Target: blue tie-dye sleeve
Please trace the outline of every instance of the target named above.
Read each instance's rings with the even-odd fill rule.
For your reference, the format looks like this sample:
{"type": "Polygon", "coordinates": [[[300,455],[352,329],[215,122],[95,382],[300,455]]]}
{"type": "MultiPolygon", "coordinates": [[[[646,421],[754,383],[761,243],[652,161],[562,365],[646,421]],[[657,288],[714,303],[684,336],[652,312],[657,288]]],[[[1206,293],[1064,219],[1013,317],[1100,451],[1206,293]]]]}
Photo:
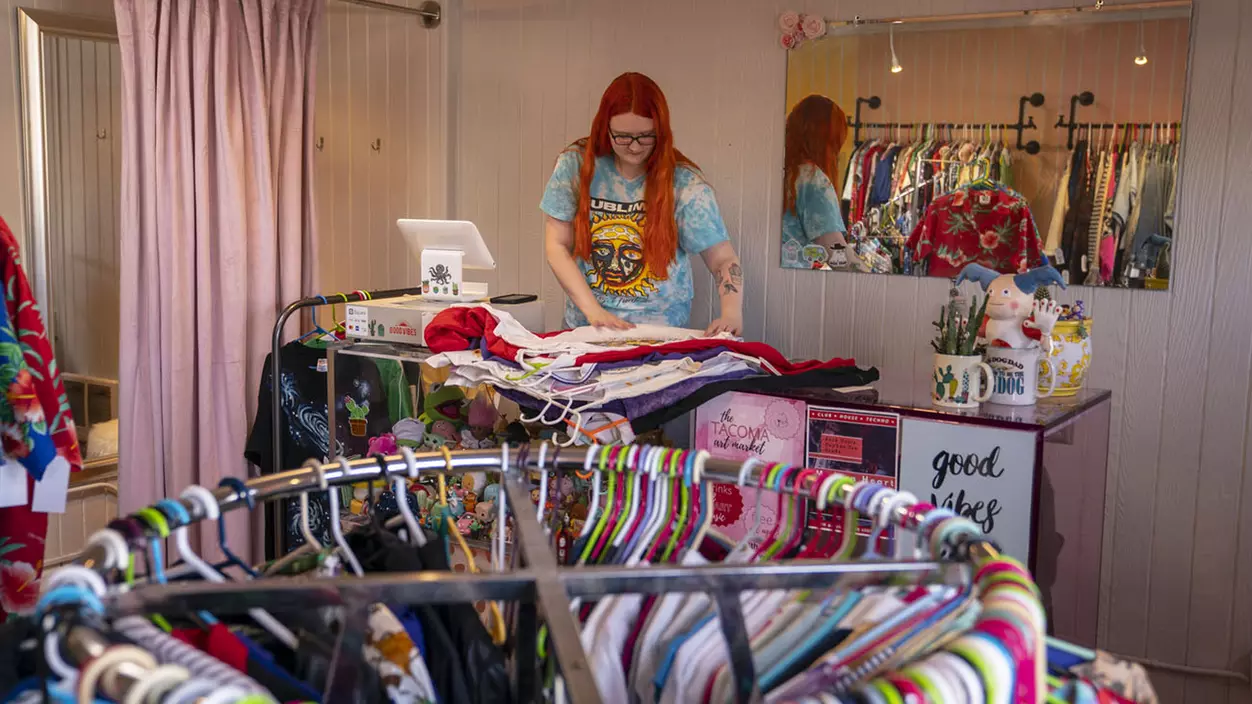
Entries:
{"type": "Polygon", "coordinates": [[[811,242],[823,235],[834,232],[846,233],[846,228],[841,215],[839,197],[833,185],[824,172],[817,168],[811,166],[801,171],[800,176],[797,180],[796,207],[807,241],[811,242]]]}
{"type": "Polygon", "coordinates": [[[697,254],[711,247],[729,239],[712,187],[698,175],[687,169],[679,167],[675,173],[676,184],[679,188],[676,206],[676,221],[681,249],[688,254],[697,254]]]}
{"type": "Polygon", "coordinates": [[[581,154],[571,150],[561,153],[544,192],[540,207],[543,212],[555,219],[567,222],[572,221],[577,211],[577,187],[581,162],[581,154]]]}

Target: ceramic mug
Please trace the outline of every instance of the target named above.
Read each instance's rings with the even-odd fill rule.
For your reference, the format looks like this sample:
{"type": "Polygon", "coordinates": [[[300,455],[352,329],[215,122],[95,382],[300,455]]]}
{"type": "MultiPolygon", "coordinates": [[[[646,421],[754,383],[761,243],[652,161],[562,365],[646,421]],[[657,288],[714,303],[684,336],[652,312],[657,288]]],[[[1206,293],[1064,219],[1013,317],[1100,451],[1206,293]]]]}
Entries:
{"type": "Polygon", "coordinates": [[[980,403],[988,400],[992,378],[992,368],[978,356],[968,356],[935,354],[935,358],[931,389],[932,401],[935,405],[954,408],[977,408],[980,403]],[[987,378],[984,384],[983,374],[987,378]]]}
{"type": "Polygon", "coordinates": [[[1050,396],[1055,389],[1056,377],[1050,366],[1043,364],[1044,359],[1039,348],[1018,349],[995,347],[986,351],[985,360],[992,370],[990,403],[1015,406],[1032,406],[1040,398],[1050,396]],[[1040,366],[1047,368],[1046,383],[1041,379],[1040,366]]]}

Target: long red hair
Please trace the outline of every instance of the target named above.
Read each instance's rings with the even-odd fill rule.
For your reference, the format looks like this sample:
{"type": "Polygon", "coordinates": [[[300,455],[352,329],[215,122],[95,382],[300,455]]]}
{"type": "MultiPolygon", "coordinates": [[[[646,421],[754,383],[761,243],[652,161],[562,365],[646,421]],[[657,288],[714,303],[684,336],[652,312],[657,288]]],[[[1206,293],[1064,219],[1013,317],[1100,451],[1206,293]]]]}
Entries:
{"type": "Polygon", "coordinates": [[[631,113],[653,120],[657,140],[646,164],[645,199],[646,218],[643,230],[643,261],[654,278],[665,279],[670,265],[676,256],[678,241],[674,196],[674,171],[679,164],[698,171],[697,166],[674,147],[668,106],[663,92],[653,80],[640,73],[627,72],[613,80],[603,94],[588,137],[579,140],[569,147],[582,152],[577,212],[574,222],[574,255],[589,262],[591,255],[590,193],[597,157],[614,154],[609,127],[610,118],[622,114],[631,113]]]}
{"type": "Polygon", "coordinates": [[[799,102],[791,111],[786,121],[785,142],[783,213],[794,212],[796,205],[796,183],[800,167],[809,162],[822,171],[837,189],[837,158],[847,136],[846,116],[839,106],[830,99],[820,95],[810,95],[799,102]]]}

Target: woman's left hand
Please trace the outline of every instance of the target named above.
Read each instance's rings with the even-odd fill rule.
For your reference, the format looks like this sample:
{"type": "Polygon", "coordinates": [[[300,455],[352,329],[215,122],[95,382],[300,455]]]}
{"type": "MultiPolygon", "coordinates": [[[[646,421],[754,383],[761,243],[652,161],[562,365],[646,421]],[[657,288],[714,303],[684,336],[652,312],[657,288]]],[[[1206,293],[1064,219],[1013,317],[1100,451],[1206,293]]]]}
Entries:
{"type": "Polygon", "coordinates": [[[741,335],[743,326],[741,313],[729,313],[723,315],[714,321],[706,328],[705,335],[710,337],[725,332],[737,336],[741,335]]]}

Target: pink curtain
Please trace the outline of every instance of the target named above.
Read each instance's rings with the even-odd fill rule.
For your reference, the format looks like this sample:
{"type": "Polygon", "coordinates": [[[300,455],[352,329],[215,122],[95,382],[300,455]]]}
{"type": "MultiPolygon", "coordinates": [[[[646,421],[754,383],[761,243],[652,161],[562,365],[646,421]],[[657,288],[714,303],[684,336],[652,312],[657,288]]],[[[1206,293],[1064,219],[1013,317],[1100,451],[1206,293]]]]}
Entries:
{"type": "MultiPolygon", "coordinates": [[[[123,152],[121,202],[121,294],[119,511],[128,512],[197,484],[213,489],[224,476],[248,476],[242,455],[273,324],[283,305],[313,290],[315,231],[313,197],[313,117],[316,38],[324,0],[114,0],[123,67],[123,152]]],[[[241,510],[230,516],[231,547],[241,553],[260,547],[258,523],[241,510]]],[[[216,531],[204,532],[203,549],[214,554],[216,531]]]]}

